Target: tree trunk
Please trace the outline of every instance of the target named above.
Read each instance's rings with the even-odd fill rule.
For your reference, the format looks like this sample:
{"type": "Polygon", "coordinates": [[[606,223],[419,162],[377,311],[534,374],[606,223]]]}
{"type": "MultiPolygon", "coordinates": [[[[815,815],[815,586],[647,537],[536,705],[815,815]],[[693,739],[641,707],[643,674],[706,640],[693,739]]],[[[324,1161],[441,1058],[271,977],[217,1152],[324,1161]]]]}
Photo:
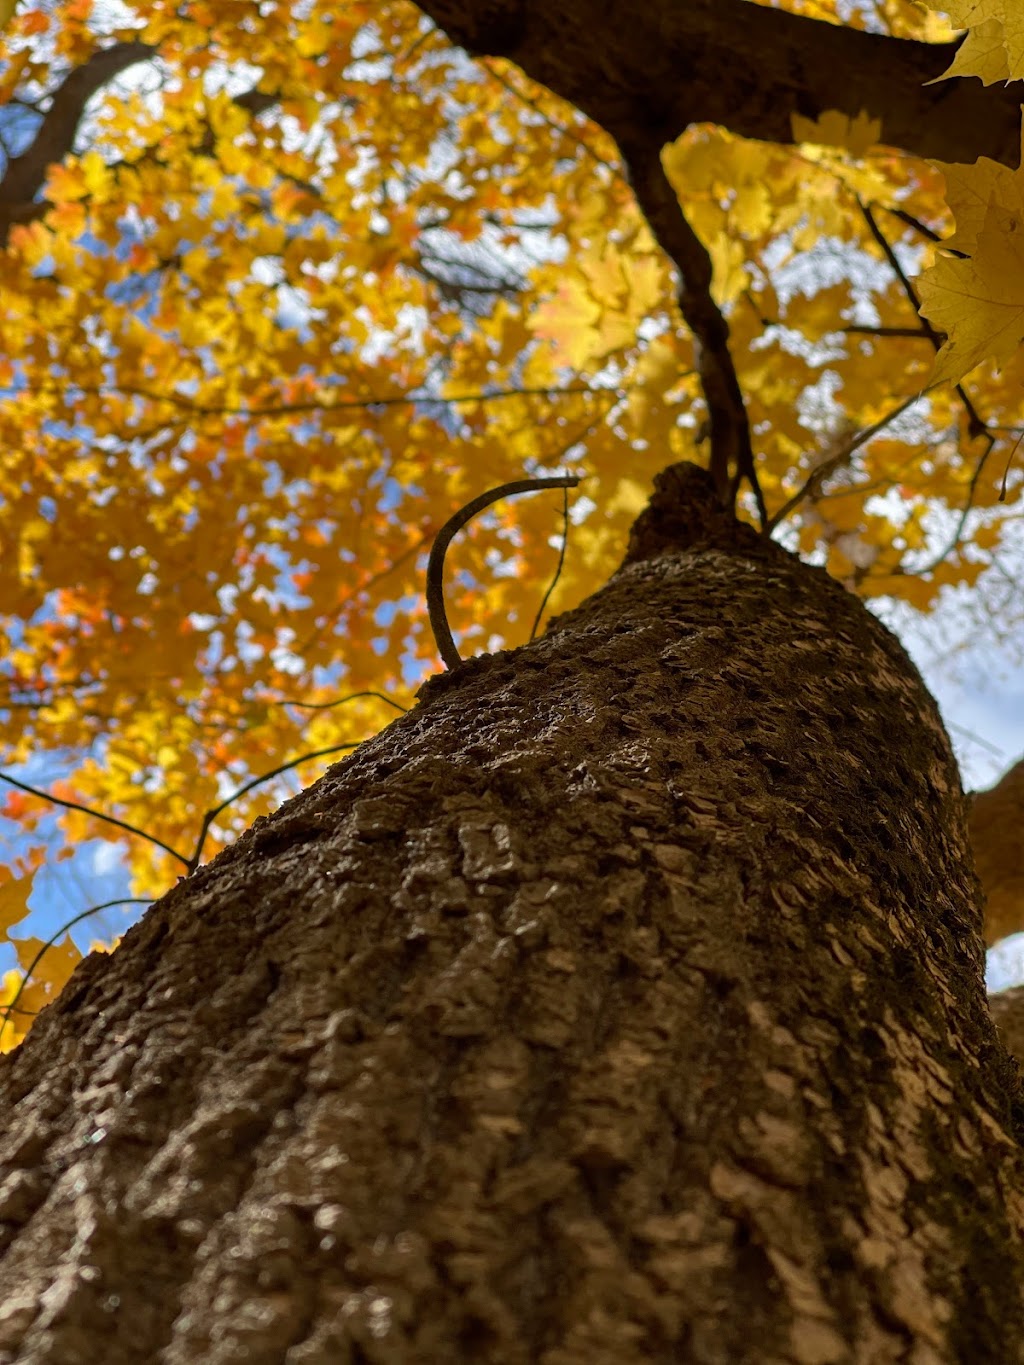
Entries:
{"type": "Polygon", "coordinates": [[[970,838],[976,867],[985,891],[985,938],[989,945],[1024,928],[1024,838],[1024,760],[1009,769],[995,786],[973,795],[969,822],[970,838]]]}
{"type": "Polygon", "coordinates": [[[716,512],[705,474],[675,466],[634,531],[627,563],[606,587],[524,649],[474,660],[427,686],[421,704],[156,904],[113,957],[91,956],[2,1070],[2,1101],[11,1120],[1,1151],[0,1361],[89,1362],[560,1365],[1007,1362],[1023,1359],[1021,1169],[1017,1072],[995,1035],[984,997],[979,907],[956,768],[934,705],[896,639],[835,582],[716,512]]]}

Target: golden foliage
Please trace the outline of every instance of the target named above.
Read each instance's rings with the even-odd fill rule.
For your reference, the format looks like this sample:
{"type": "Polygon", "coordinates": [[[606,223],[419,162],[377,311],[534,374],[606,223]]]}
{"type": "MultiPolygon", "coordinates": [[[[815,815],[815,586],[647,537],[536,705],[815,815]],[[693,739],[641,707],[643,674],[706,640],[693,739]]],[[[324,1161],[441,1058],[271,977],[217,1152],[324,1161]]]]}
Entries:
{"type": "MultiPolygon", "coordinates": [[[[324,768],[313,758],[262,784],[256,779],[303,755],[353,745],[388,721],[435,659],[422,600],[423,565],[434,533],[455,509],[488,486],[566,466],[583,475],[565,568],[549,608],[564,610],[614,569],[652,474],[672,460],[702,457],[704,407],[670,269],[639,215],[609,138],[505,62],[470,62],[407,3],[170,0],[115,10],[76,0],[58,7],[22,4],[1,36],[0,106],[50,90],[113,44],[150,45],[90,106],[74,152],[41,173],[39,199],[14,211],[0,263],[0,737],[5,772],[54,754],[66,764],[57,827],[66,845],[111,838],[123,845],[135,894],[152,896],[324,768]]],[[[920,323],[906,282],[933,253],[928,232],[949,229],[942,178],[932,167],[877,145],[877,126],[827,115],[788,147],[746,142],[719,128],[695,127],[664,152],[665,167],[714,262],[714,296],[727,317],[768,508],[783,507],[854,432],[882,421],[927,385],[936,346],[920,323]],[[903,266],[895,270],[870,220],[903,266]]],[[[935,390],[876,438],[852,450],[789,518],[787,534],[860,593],[889,593],[926,608],[944,585],[969,584],[995,560],[1020,484],[999,504],[997,478],[976,473],[990,447],[953,391],[935,390]],[[987,512],[983,534],[936,559],[929,517],[957,517],[968,501],[987,512]]],[[[561,499],[538,497],[496,507],[453,549],[448,608],[465,653],[526,640],[557,557],[561,499]]],[[[1017,249],[1004,216],[989,220],[999,190],[961,174],[985,214],[967,219],[956,193],[957,230],[981,279],[1017,249]]],[[[962,263],[942,258],[926,289],[932,315],[958,356],[983,360],[978,327],[955,303],[962,263]]],[[[10,861],[20,877],[53,841],[44,802],[13,792],[3,809],[22,842],[10,861]]],[[[1020,430],[1022,385],[987,369],[977,377],[973,405],[995,432],[1020,430]]],[[[77,955],[70,940],[46,956],[21,1005],[35,1010],[52,997],[77,955]]],[[[894,32],[935,39],[942,25],[908,0],[873,7],[894,32]]],[[[0,881],[3,932],[23,918],[27,894],[0,881]]],[[[834,19],[830,3],[792,2],[789,9],[834,19]]],[[[1017,30],[992,0],[1010,47],[1017,30]]],[[[23,968],[36,949],[16,939],[23,968]]]]}

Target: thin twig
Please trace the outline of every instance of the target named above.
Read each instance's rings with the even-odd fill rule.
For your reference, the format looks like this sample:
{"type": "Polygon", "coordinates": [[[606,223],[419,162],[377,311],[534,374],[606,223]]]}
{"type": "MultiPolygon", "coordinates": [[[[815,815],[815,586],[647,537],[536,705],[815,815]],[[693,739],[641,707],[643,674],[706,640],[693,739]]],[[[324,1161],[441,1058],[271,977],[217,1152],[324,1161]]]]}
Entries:
{"type": "MultiPolygon", "coordinates": [[[[931,242],[938,244],[945,243],[941,234],[906,211],[900,208],[882,205],[886,212],[900,220],[931,242]]],[[[944,249],[952,255],[962,259],[966,259],[966,254],[945,245],[944,249]]]]}
{"type": "Polygon", "coordinates": [[[872,426],[862,430],[847,441],[830,457],[814,469],[802,487],[770,518],[767,528],[769,533],[807,497],[813,494],[832,473],[847,462],[855,451],[911,406],[920,400],[921,394],[912,394],[872,426]]]}
{"type": "Polygon", "coordinates": [[[99,820],[117,827],[146,840],[159,847],[189,868],[189,859],[177,850],[156,837],[139,828],[119,819],[76,802],[66,800],[14,778],[8,774],[0,772],[0,780],[28,793],[61,807],[82,812],[99,820]]]}
{"type": "Polygon", "coordinates": [[[492,78],[541,119],[551,130],[573,142],[597,165],[610,173],[612,177],[628,185],[627,180],[621,169],[608,162],[592,149],[582,137],[562,125],[545,113],[533,99],[518,89],[495,68],[493,60],[485,57],[482,61],[492,78]]]}
{"type": "Polygon", "coordinates": [[[188,863],[189,874],[197,868],[210,826],[219,814],[240,797],[259,785],[307,761],[334,753],[357,748],[363,741],[355,741],[336,745],[303,754],[280,765],[271,770],[248,781],[215,807],[204,813],[200,830],[194,852],[188,863]]]}
{"type": "MultiPolygon", "coordinates": [[[[921,327],[938,353],[944,341],[921,311],[920,300],[912,283],[903,268],[891,244],[879,227],[869,206],[858,198],[857,202],[872,234],[897,278],[911,306],[920,319],[921,327]]],[[[963,405],[968,417],[968,435],[971,439],[983,435],[993,442],[986,425],[962,385],[957,383],[955,390],[963,405]]]]}
{"type": "Polygon", "coordinates": [[[297,646],[297,653],[304,655],[320,640],[326,631],[336,625],[343,613],[353,602],[359,594],[363,594],[400,568],[409,559],[419,554],[429,539],[429,532],[419,537],[412,543],[386,567],[371,574],[362,581],[354,586],[349,596],[335,606],[310,632],[297,646]]]}
{"type": "Polygon", "coordinates": [[[407,713],[409,708],[404,707],[382,692],[370,690],[364,690],[346,696],[331,702],[315,703],[295,700],[288,698],[275,699],[269,704],[278,705],[287,705],[306,710],[321,711],[330,709],[357,699],[369,697],[379,699],[402,713],[407,713]]]}
{"type": "MultiPolygon", "coordinates": [[[[995,438],[962,385],[958,383],[954,387],[968,417],[968,439],[983,437],[987,444],[976,465],[953,537],[943,550],[928,564],[912,571],[915,576],[930,572],[952,553],[960,542],[969,514],[973,507],[977,485],[986,463],[995,445],[995,438]]],[[[936,351],[942,347],[943,339],[920,312],[920,302],[915,289],[902,267],[891,244],[879,228],[869,206],[858,199],[858,204],[875,240],[882,250],[911,305],[920,317],[924,329],[936,351]]],[[[923,225],[913,224],[920,229],[923,225]]]]}
{"type": "Polygon", "coordinates": [[[1009,473],[1012,467],[1014,457],[1019,449],[1022,439],[1019,435],[1011,450],[1005,466],[1000,484],[1000,491],[998,497],[999,502],[1005,502],[1007,491],[1007,481],[1009,473]]]}
{"type": "Polygon", "coordinates": [[[483,493],[455,513],[438,532],[429,556],[427,572],[426,595],[430,623],[439,652],[447,668],[456,669],[462,661],[454,642],[447,620],[443,590],[443,571],[446,551],[453,538],[476,514],[504,497],[556,487],[576,487],[580,481],[579,477],[566,475],[548,478],[536,478],[512,481],[483,493]]]}
{"type": "Polygon", "coordinates": [[[568,487],[564,487],[563,492],[563,534],[561,540],[558,563],[551,581],[538,608],[529,637],[531,641],[535,639],[537,634],[544,611],[562,573],[567,549],[569,518],[568,487]]]}
{"type": "Polygon", "coordinates": [[[876,326],[851,324],[837,329],[843,335],[873,336],[883,338],[900,338],[932,340],[928,329],[923,326],[876,326]]]}
{"type": "MultiPolygon", "coordinates": [[[[424,406],[484,402],[534,396],[552,397],[608,393],[609,386],[580,384],[561,387],[522,387],[491,392],[443,395],[409,393],[400,395],[334,400],[310,399],[276,403],[261,407],[196,402],[185,395],[172,392],[161,393],[133,386],[72,386],[81,395],[98,397],[115,396],[136,397],[177,407],[196,414],[214,416],[241,416],[250,419],[315,411],[323,412],[357,410],[412,405],[424,406]]],[[[66,398],[70,391],[41,386],[18,389],[16,395],[28,394],[66,398]]]]}
{"type": "Polygon", "coordinates": [[[986,749],[995,756],[1005,761],[1008,756],[1006,751],[991,743],[971,730],[955,722],[946,719],[944,722],[948,729],[955,730],[981,747],[986,749]]]}
{"type": "Polygon", "coordinates": [[[983,452],[978,461],[970,481],[964,505],[961,510],[953,536],[942,550],[931,560],[925,564],[911,570],[903,570],[901,566],[894,572],[911,576],[920,576],[931,572],[951,554],[959,545],[969,514],[973,507],[977,486],[986,463],[994,447],[994,440],[983,452]]]}
{"type": "Polygon", "coordinates": [[[93,906],[64,923],[51,937],[41,945],[24,974],[10,1002],[0,1008],[3,1012],[3,1018],[0,1022],[0,1043],[8,1023],[15,1012],[26,1014],[31,1012],[15,1010],[28,983],[46,952],[57,943],[60,937],[82,920],[105,909],[124,904],[152,904],[151,898],[130,897],[116,899],[93,906]]]}

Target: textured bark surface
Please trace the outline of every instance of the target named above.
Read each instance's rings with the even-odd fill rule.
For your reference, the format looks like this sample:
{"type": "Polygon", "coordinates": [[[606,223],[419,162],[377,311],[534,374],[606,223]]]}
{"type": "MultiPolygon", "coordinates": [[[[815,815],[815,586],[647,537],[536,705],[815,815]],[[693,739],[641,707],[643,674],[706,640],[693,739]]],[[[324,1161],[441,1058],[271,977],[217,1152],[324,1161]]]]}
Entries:
{"type": "Polygon", "coordinates": [[[995,994],[990,999],[991,1010],[1003,1043],[1019,1062],[1024,1064],[1024,986],[1018,986],[995,994]]]}
{"type": "Polygon", "coordinates": [[[1010,769],[993,788],[973,794],[969,825],[976,867],[985,892],[985,938],[991,944],[1008,935],[1024,929],[1024,761],[1010,769]]]}
{"type": "Polygon", "coordinates": [[[428,686],[420,705],[155,905],[113,957],[91,956],[18,1053],[1,1059],[0,1360],[13,1363],[184,1362],[566,1365],[1015,1362],[1023,1355],[1018,1073],[996,1038],[983,993],[980,917],[956,769],[932,702],[896,640],[834,581],[719,519],[707,537],[678,500],[707,498],[701,476],[672,470],[631,544],[631,560],[609,585],[526,649],[472,661],[428,686]]]}
{"type": "Polygon", "coordinates": [[[881,141],[917,155],[970,163],[982,154],[1016,167],[1020,157],[1020,98],[1016,85],[984,87],[979,80],[959,78],[930,85],[951,63],[958,44],[930,45],[871,34],[794,15],[743,0],[559,0],[418,0],[418,4],[455,42],[476,54],[506,57],[606,128],[623,145],[651,139],[659,145],[678,136],[689,123],[713,122],[747,137],[784,143],[792,141],[792,114],[815,119],[828,110],[839,110],[852,118],[865,111],[882,122],[881,141]]]}

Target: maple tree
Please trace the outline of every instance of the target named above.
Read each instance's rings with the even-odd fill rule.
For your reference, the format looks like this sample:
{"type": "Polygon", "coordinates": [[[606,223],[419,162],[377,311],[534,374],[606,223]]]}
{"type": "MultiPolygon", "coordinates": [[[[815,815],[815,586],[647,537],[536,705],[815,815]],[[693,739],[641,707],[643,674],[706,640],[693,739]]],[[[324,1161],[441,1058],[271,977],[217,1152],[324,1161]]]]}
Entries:
{"type": "MultiPolygon", "coordinates": [[[[841,25],[825,3],[652,5],[653,23],[615,5],[428,0],[420,7],[208,3],[116,10],[18,8],[7,26],[3,286],[3,535],[5,809],[22,842],[0,888],[5,927],[17,929],[57,809],[64,839],[115,838],[141,898],[164,894],[114,957],[92,956],[0,1072],[6,1123],[0,1155],[0,1351],[18,1359],[403,1360],[694,1361],[1007,1360],[1022,1340],[1019,1081],[983,1001],[978,905],[955,766],[936,711],[899,646],[857,600],[885,595],[925,611],[952,588],[984,594],[1011,544],[1020,491],[1014,297],[1020,107],[977,81],[932,86],[952,62],[1000,80],[1020,74],[1017,18],[1003,0],[958,9],[973,36],[957,48],[943,19],[901,0],[862,4],[841,25]],[[415,708],[208,863],[246,825],[407,704],[435,658],[422,599],[425,554],[448,516],[488,487],[570,469],[581,482],[564,531],[553,498],[497,504],[459,544],[446,599],[467,662],[427,683],[415,708]],[[66,779],[42,795],[31,766],[45,753],[66,759],[66,779]],[[828,567],[811,570],[762,533],[767,529],[828,567]]],[[[78,959],[14,935],[32,983],[8,977],[5,997],[18,1034],[78,959]]]]}
{"type": "MultiPolygon", "coordinates": [[[[671,263],[642,215],[611,136],[505,60],[467,58],[411,5],[154,5],[137,14],[77,3],[21,6],[5,31],[1,92],[8,160],[0,193],[3,405],[0,738],[7,773],[45,754],[63,755],[58,838],[122,840],[135,897],[150,898],[280,802],[287,776],[258,781],[291,761],[352,746],[387,722],[436,662],[422,595],[424,556],[444,519],[481,489],[521,475],[572,468],[584,477],[552,609],[569,607],[609,573],[654,473],[673,458],[707,462],[724,406],[705,400],[708,376],[675,298],[671,263]]],[[[663,168],[712,267],[703,307],[730,367],[755,473],[744,504],[854,590],[930,608],[943,590],[991,581],[1023,487],[1009,465],[1022,424],[1019,269],[1020,171],[991,160],[945,169],[882,144],[877,117],[828,110],[790,117],[787,141],[757,141],[703,122],[667,138],[663,168]]],[[[460,543],[448,607],[465,652],[526,639],[553,567],[559,508],[539,498],[503,505],[460,543]]],[[[22,969],[5,977],[9,1047],[81,957],[70,938],[42,956],[39,938],[17,937],[37,867],[53,853],[52,804],[9,786],[3,811],[20,835],[0,896],[22,969]]],[[[950,16],[978,25],[955,59],[994,80],[1019,71],[1016,30],[997,5],[950,16]]],[[[952,32],[940,16],[895,0],[856,10],[847,22],[937,43],[952,32]]],[[[829,4],[791,4],[794,14],[829,19],[829,4]]],[[[322,756],[293,768],[300,784],[323,768],[322,756]]]]}

